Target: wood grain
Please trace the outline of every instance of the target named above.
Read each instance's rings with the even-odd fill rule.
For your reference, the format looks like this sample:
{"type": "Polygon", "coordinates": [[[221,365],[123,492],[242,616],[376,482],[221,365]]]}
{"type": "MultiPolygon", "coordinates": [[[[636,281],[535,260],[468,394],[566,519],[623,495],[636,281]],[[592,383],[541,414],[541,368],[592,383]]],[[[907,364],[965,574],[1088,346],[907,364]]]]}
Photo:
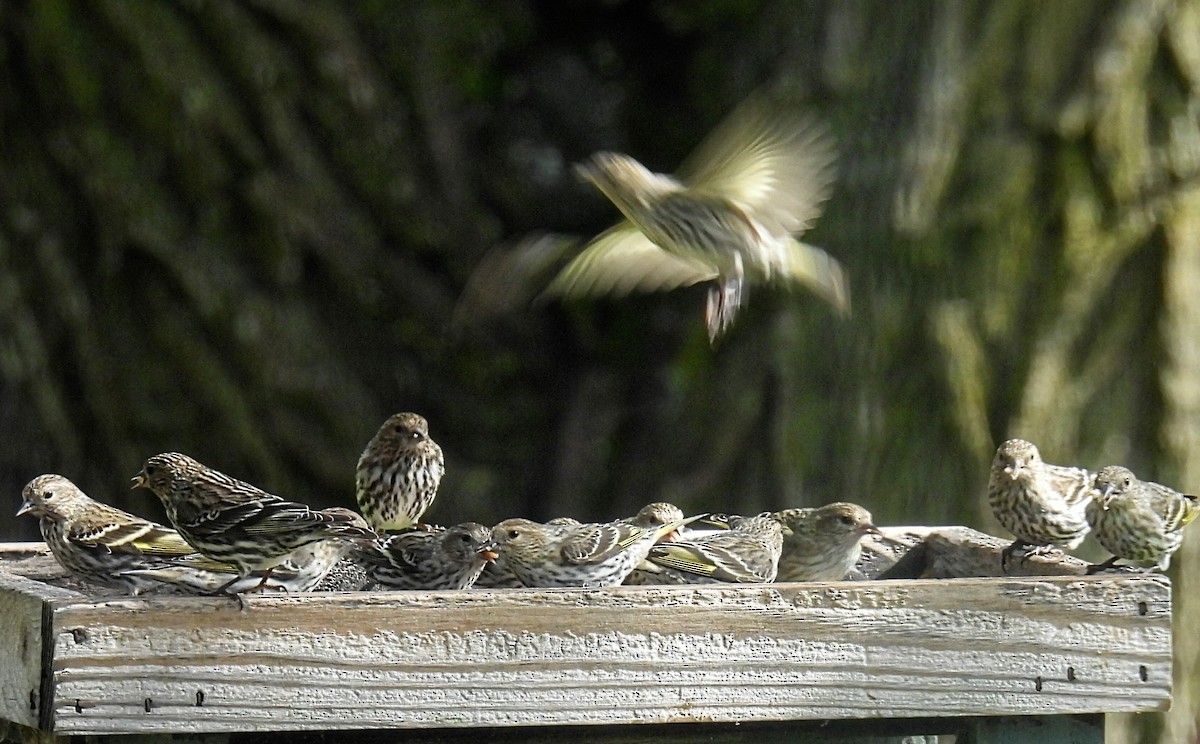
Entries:
{"type": "Polygon", "coordinates": [[[246,612],[223,598],[151,598],[85,602],[53,600],[54,726],[57,733],[177,732],[583,724],[1036,714],[1160,710],[1170,703],[1170,587],[1164,578],[1140,577],[919,580],[690,588],[627,587],[610,590],[526,590],[249,597],[246,612]]]}

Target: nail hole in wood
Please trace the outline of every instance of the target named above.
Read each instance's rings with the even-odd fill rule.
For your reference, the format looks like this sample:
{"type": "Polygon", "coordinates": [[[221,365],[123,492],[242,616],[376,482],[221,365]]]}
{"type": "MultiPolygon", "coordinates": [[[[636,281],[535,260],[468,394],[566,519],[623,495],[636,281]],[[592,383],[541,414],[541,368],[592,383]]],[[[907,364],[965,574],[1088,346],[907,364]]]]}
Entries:
{"type": "Polygon", "coordinates": [[[1068,681],[1072,682],[1076,681],[1076,675],[1074,667],[1068,667],[1066,671],[1066,677],[1068,681]]]}
{"type": "Polygon", "coordinates": [[[152,698],[148,697],[144,699],[144,709],[147,713],[151,712],[153,707],[153,703],[152,698]]]}
{"type": "Polygon", "coordinates": [[[1144,665],[1139,665],[1139,677],[1142,682],[1148,681],[1148,668],[1144,665]]]}
{"type": "Polygon", "coordinates": [[[76,713],[83,713],[83,708],[80,699],[76,699],[74,707],[76,713]]]}
{"type": "Polygon", "coordinates": [[[77,644],[82,644],[86,642],[87,638],[86,632],[82,628],[72,629],[71,633],[73,641],[77,644]]]}
{"type": "Polygon", "coordinates": [[[29,706],[31,711],[37,711],[37,705],[36,690],[31,689],[29,693],[29,706]]]}
{"type": "Polygon", "coordinates": [[[1144,616],[1148,614],[1148,604],[1143,601],[1137,603],[1137,607],[1138,613],[1140,616],[1144,616]]]}
{"type": "Polygon", "coordinates": [[[1043,683],[1042,677],[1038,676],[1035,680],[1035,689],[1038,693],[1042,691],[1043,683]]]}
{"type": "Polygon", "coordinates": [[[205,696],[204,692],[201,690],[197,690],[195,697],[195,704],[198,708],[204,704],[205,696]]]}

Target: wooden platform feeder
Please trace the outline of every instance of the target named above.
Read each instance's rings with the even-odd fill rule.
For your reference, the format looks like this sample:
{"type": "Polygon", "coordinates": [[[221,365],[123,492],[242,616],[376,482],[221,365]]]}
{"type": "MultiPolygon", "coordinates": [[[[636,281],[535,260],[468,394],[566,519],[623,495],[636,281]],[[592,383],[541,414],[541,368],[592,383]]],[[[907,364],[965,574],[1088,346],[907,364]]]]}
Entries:
{"type": "Polygon", "coordinates": [[[956,734],[960,741],[1103,741],[1102,713],[1164,710],[1171,704],[1171,585],[1161,576],[1127,575],[1085,577],[1079,560],[1034,558],[1018,567],[1016,574],[998,578],[1000,540],[960,528],[892,531],[904,546],[879,565],[863,568],[875,580],[754,586],[626,587],[608,590],[478,590],[463,592],[358,592],[247,596],[244,609],[226,597],[146,596],[135,598],[65,589],[27,569],[45,549],[40,543],[4,545],[0,561],[0,711],[3,739],[24,740],[83,735],[215,734],[218,740],[330,741],[329,732],[356,731],[355,741],[552,741],[575,735],[601,741],[766,741],[773,740],[880,741],[903,734],[956,734]]]}

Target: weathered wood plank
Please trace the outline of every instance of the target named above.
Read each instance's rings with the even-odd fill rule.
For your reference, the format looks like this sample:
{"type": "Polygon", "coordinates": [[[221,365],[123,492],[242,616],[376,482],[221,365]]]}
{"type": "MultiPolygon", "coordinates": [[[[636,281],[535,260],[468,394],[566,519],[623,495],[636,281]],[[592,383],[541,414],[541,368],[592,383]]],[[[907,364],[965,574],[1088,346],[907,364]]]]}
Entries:
{"type": "Polygon", "coordinates": [[[0,572],[0,718],[25,726],[36,727],[39,723],[40,702],[44,693],[41,686],[45,650],[43,640],[43,598],[48,596],[67,599],[83,597],[76,593],[52,587],[21,577],[0,572]]]}
{"type": "Polygon", "coordinates": [[[1170,704],[1170,584],[1160,577],[887,581],[692,588],[631,587],[605,591],[529,590],[248,597],[244,613],[231,599],[170,597],[83,602],[52,600],[54,729],[58,733],[178,732],[535,725],[1039,714],[1159,710],[1170,704]]]}

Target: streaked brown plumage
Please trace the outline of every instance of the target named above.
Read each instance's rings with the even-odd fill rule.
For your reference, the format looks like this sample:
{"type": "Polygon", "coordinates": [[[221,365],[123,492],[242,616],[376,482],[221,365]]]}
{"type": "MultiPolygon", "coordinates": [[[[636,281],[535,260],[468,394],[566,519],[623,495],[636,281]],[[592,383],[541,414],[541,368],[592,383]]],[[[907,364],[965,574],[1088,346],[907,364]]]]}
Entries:
{"type": "MultiPolygon", "coordinates": [[[[503,556],[497,551],[496,558],[485,566],[482,572],[475,582],[473,587],[482,589],[499,588],[519,588],[525,586],[507,565],[503,556]]],[[[578,520],[571,517],[557,517],[546,522],[543,527],[547,532],[556,535],[563,534],[583,524],[578,520]]]]}
{"type": "Polygon", "coordinates": [[[1087,520],[1097,541],[1113,555],[1112,559],[1093,568],[1097,570],[1115,565],[1115,560],[1124,559],[1143,567],[1164,571],[1169,567],[1171,556],[1182,544],[1184,528],[1200,514],[1200,499],[1194,495],[1184,494],[1157,483],[1139,480],[1129,469],[1121,466],[1108,466],[1099,470],[1094,479],[1094,491],[1086,509],[1087,520]]]}
{"type": "MultiPolygon", "coordinates": [[[[147,487],[162,500],[171,523],[194,548],[209,559],[234,565],[238,577],[244,578],[256,571],[267,571],[283,563],[299,548],[329,538],[371,537],[375,533],[356,524],[356,515],[343,509],[315,510],[303,504],[288,501],[204,465],[181,453],[164,453],[150,457],[134,480],[135,487],[147,487]]],[[[265,584],[269,573],[262,578],[265,584]]]]}
{"type": "Polygon", "coordinates": [[[130,574],[130,570],[147,566],[161,559],[195,553],[194,549],[174,530],[91,499],[69,479],[57,474],[43,474],[31,480],[22,491],[23,502],[16,516],[27,514],[38,518],[42,536],[56,559],[69,574],[93,583],[120,589],[135,595],[158,584],[154,581],[130,574]]]}
{"type": "Polygon", "coordinates": [[[1069,550],[1079,546],[1089,529],[1085,513],[1092,485],[1092,474],[1083,468],[1052,465],[1044,462],[1036,446],[1024,439],[1010,439],[1000,445],[992,462],[988,487],[989,502],[996,520],[1017,538],[1004,552],[1002,563],[1006,566],[1013,552],[1033,547],[1040,552],[1055,546],[1069,550]]]}
{"type": "Polygon", "coordinates": [[[490,529],[480,524],[469,522],[446,528],[414,529],[360,542],[354,558],[364,565],[368,576],[385,588],[408,590],[460,590],[472,587],[488,562],[495,559],[490,529]]]}
{"type": "Polygon", "coordinates": [[[682,526],[683,522],[670,522],[656,528],[643,528],[624,522],[584,524],[559,530],[524,519],[509,519],[495,526],[492,532],[499,556],[513,573],[527,587],[594,587],[617,586],[646,557],[651,547],[663,536],[682,526]]]}
{"type": "Polygon", "coordinates": [[[625,583],[656,584],[718,583],[767,583],[775,579],[782,546],[784,529],[778,520],[767,514],[752,517],[732,516],[726,518],[729,528],[688,539],[661,543],[652,547],[642,568],[635,572],[637,579],[625,583]]]}
{"type": "Polygon", "coordinates": [[[433,502],[444,473],[444,460],[441,448],[430,436],[427,420],[416,413],[403,412],[390,416],[379,429],[361,454],[356,470],[356,498],[360,509],[371,527],[379,531],[407,529],[416,523],[433,502]]]}
{"type": "Polygon", "coordinates": [[[625,219],[593,240],[552,282],[546,292],[571,297],[663,290],[705,282],[715,282],[708,295],[705,318],[712,342],[729,327],[741,302],[745,283],[802,283],[844,312],[848,307],[848,287],[841,266],[824,251],[800,242],[794,237],[810,227],[830,193],[834,177],[835,150],[825,127],[788,106],[777,106],[758,96],[744,103],[715,130],[680,169],[679,178],[651,172],[630,156],[599,152],[577,170],[619,208],[625,219]]]}
{"type": "Polygon", "coordinates": [[[879,533],[869,512],[861,506],[846,502],[837,502],[814,508],[793,508],[775,512],[772,516],[786,528],[776,581],[781,582],[810,581],[835,581],[844,579],[857,562],[861,553],[861,542],[864,536],[879,533]]]}

